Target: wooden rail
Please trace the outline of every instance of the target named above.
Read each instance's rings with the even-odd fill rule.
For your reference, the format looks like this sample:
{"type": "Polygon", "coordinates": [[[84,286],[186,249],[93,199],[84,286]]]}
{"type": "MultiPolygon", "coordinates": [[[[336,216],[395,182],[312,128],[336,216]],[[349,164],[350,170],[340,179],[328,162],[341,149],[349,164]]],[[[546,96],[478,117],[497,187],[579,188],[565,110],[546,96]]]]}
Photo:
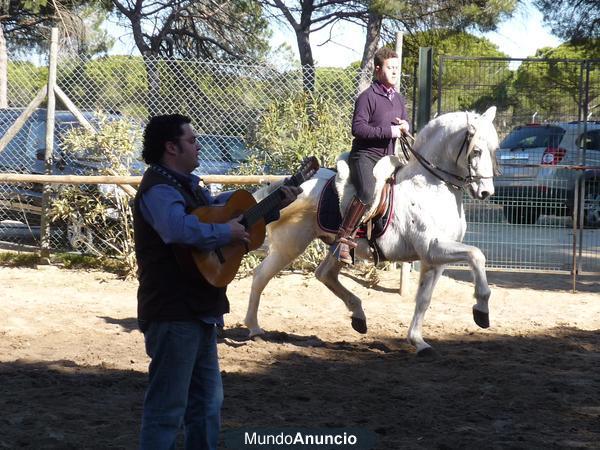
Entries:
{"type": "MultiPolygon", "coordinates": [[[[0,175],[0,183],[31,183],[54,184],[105,184],[128,185],[138,185],[141,181],[141,176],[93,176],[71,175],[49,175],[27,174],[4,173],[0,175]]],[[[250,175],[246,176],[228,175],[205,175],[200,177],[205,184],[263,184],[275,182],[283,179],[287,176],[263,175],[250,175]]]]}

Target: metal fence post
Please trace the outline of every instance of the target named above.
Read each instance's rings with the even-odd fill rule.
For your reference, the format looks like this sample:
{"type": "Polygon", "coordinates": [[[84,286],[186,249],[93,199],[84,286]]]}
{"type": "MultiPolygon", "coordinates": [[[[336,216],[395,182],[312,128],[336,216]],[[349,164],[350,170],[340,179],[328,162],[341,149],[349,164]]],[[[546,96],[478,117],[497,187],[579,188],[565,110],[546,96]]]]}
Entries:
{"type": "MultiPolygon", "coordinates": [[[[56,83],[58,48],[58,28],[52,28],[50,46],[47,97],[47,109],[46,126],[45,145],[46,145],[44,158],[45,160],[45,174],[52,174],[54,138],[55,116],[55,109],[56,103],[54,87],[56,83]]],[[[44,184],[42,194],[42,210],[40,232],[40,255],[43,260],[49,258],[50,251],[49,234],[49,219],[48,215],[51,185],[44,184]]]]}
{"type": "Polygon", "coordinates": [[[432,47],[421,47],[419,50],[419,74],[418,79],[419,93],[417,119],[417,131],[422,129],[427,124],[430,119],[431,115],[432,83],[432,66],[433,62],[432,57],[432,47]]]}
{"type": "MultiPolygon", "coordinates": [[[[409,274],[411,270],[411,263],[402,262],[400,265],[400,272],[399,295],[406,295],[409,285],[409,274]]],[[[396,32],[396,39],[395,50],[399,57],[400,62],[400,66],[399,71],[401,75],[402,71],[402,56],[403,36],[403,32],[396,32]]],[[[402,77],[400,75],[396,88],[398,92],[400,89],[400,85],[402,77]]],[[[397,264],[393,263],[394,267],[397,264]]]]}

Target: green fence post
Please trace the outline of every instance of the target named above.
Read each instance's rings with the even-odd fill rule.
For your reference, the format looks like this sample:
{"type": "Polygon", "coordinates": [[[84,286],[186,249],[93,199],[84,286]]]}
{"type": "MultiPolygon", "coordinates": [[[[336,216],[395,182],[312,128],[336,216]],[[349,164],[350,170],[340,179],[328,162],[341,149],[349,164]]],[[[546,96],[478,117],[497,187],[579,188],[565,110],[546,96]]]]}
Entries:
{"type": "Polygon", "coordinates": [[[432,89],[432,72],[433,64],[431,47],[421,47],[419,51],[418,88],[417,130],[421,130],[426,125],[430,119],[431,115],[432,89]]]}

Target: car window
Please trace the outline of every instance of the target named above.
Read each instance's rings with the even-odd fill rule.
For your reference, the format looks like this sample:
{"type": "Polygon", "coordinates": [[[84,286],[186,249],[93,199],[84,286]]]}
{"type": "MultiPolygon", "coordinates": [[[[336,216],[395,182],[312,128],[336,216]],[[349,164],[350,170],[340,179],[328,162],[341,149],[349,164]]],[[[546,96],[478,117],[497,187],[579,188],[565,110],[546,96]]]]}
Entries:
{"type": "Polygon", "coordinates": [[[247,149],[242,139],[237,137],[228,136],[206,135],[198,136],[198,142],[200,146],[200,159],[208,161],[231,162],[244,162],[247,158],[247,149]]]}
{"type": "Polygon", "coordinates": [[[222,156],[219,144],[214,136],[202,136],[198,136],[197,140],[199,144],[200,148],[200,153],[199,157],[201,160],[212,161],[222,161],[222,156]]]}
{"type": "Polygon", "coordinates": [[[530,126],[516,128],[501,142],[500,147],[503,148],[525,148],[548,147],[558,147],[561,140],[566,131],[563,128],[555,126],[538,126],[534,127],[530,126]]]}
{"type": "Polygon", "coordinates": [[[600,151],[600,129],[596,130],[590,130],[578,137],[577,144],[579,148],[584,148],[588,150],[593,150],[600,151]]]}
{"type": "Polygon", "coordinates": [[[247,160],[247,150],[245,145],[243,141],[239,138],[228,138],[223,141],[224,155],[228,161],[239,162],[243,162],[247,160]]]}

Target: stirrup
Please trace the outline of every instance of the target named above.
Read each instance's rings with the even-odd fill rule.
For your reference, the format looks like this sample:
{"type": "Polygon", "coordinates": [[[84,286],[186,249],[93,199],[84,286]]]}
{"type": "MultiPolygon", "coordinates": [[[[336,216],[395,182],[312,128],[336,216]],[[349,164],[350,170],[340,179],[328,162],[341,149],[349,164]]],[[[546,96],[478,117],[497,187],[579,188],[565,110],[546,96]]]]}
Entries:
{"type": "Polygon", "coordinates": [[[354,261],[350,252],[351,251],[348,245],[340,241],[335,247],[332,252],[334,256],[338,261],[343,263],[347,265],[353,265],[354,261]],[[344,246],[346,245],[347,251],[342,251],[344,246]]]}

